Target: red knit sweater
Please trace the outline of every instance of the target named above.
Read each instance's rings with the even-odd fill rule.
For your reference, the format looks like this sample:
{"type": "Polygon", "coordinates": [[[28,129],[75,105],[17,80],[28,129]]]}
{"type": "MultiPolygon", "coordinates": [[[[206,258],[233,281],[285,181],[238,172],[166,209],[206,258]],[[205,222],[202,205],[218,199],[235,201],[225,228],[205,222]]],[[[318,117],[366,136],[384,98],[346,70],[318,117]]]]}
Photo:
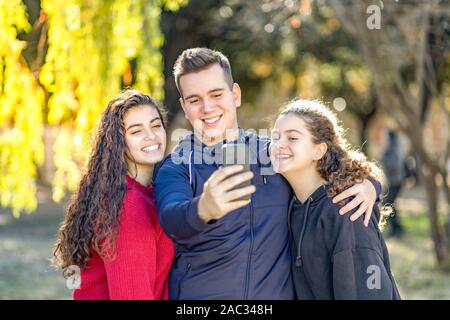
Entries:
{"type": "Polygon", "coordinates": [[[123,209],[120,218],[120,225],[116,243],[116,258],[112,261],[105,261],[94,251],[86,269],[81,270],[81,287],[74,291],[74,299],[79,300],[93,299],[97,300],[146,299],[168,299],[168,276],[174,256],[174,248],[171,239],[164,233],[159,224],[153,193],[153,185],[147,188],[127,175],[128,190],[124,198],[123,209]]]}

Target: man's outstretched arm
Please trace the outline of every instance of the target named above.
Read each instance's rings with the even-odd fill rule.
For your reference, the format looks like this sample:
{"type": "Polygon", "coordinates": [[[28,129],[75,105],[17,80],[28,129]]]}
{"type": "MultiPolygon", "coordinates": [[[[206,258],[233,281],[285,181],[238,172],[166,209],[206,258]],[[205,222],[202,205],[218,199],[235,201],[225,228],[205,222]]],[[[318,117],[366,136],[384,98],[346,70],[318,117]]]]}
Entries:
{"type": "Polygon", "coordinates": [[[240,166],[223,167],[215,171],[204,184],[203,191],[200,196],[194,197],[187,170],[182,165],[176,164],[169,157],[163,164],[158,173],[155,183],[155,192],[159,218],[161,226],[169,236],[175,240],[180,240],[188,238],[197,234],[205,229],[209,223],[213,223],[230,212],[248,204],[251,200],[239,200],[240,197],[252,194],[256,191],[255,187],[251,185],[243,188],[233,189],[237,186],[253,177],[253,172],[247,172],[237,173],[244,169],[240,166]]]}
{"type": "Polygon", "coordinates": [[[193,191],[189,181],[189,174],[182,164],[175,164],[169,156],[161,166],[156,177],[155,184],[155,195],[160,223],[165,232],[174,240],[179,240],[191,237],[202,231],[207,225],[198,215],[198,205],[199,197],[194,197],[193,191]]]}

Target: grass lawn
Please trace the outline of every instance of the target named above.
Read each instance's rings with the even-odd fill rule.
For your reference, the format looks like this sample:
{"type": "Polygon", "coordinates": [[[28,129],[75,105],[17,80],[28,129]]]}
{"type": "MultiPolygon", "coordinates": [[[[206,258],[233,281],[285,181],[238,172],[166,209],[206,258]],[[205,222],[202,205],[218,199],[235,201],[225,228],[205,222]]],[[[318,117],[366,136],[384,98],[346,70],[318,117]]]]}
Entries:
{"type": "Polygon", "coordinates": [[[399,206],[409,211],[401,210],[402,218],[402,222],[406,230],[406,234],[400,239],[385,238],[386,240],[390,255],[391,266],[403,299],[450,299],[450,272],[445,272],[435,267],[435,259],[432,240],[429,234],[429,225],[428,218],[425,213],[426,209],[423,205],[412,199],[401,199],[399,206]]]}
{"type": "MultiPolygon", "coordinates": [[[[66,288],[65,282],[60,273],[50,266],[51,250],[63,211],[62,206],[48,201],[48,196],[43,198],[37,211],[30,215],[24,215],[19,219],[14,219],[9,210],[0,208],[0,299],[71,299],[73,293],[66,288]]],[[[426,210],[423,201],[415,195],[402,195],[399,204],[402,221],[406,228],[406,235],[400,239],[387,238],[387,242],[391,258],[391,264],[403,299],[450,299],[450,273],[446,273],[436,269],[432,247],[432,242],[428,235],[428,221],[425,214],[426,210]]]]}
{"type": "Polygon", "coordinates": [[[72,294],[70,290],[66,289],[65,280],[60,273],[51,266],[52,248],[63,210],[61,206],[50,203],[40,204],[38,211],[28,215],[22,215],[20,219],[13,218],[9,210],[3,210],[0,215],[0,299],[71,299],[72,294]]]}

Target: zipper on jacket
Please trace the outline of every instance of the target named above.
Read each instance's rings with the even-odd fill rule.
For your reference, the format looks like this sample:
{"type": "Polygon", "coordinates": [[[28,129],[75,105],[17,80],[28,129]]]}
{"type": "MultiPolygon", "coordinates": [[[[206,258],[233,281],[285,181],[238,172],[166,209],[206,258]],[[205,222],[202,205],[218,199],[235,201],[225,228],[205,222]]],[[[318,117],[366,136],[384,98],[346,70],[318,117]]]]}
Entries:
{"type": "Polygon", "coordinates": [[[181,295],[181,286],[182,282],[186,277],[191,267],[191,263],[188,263],[188,264],[184,273],[182,277],[178,282],[178,293],[177,300],[179,300],[181,295]]]}
{"type": "Polygon", "coordinates": [[[289,241],[291,241],[295,240],[292,233],[291,219],[292,215],[292,208],[294,203],[296,199],[296,197],[294,194],[289,204],[288,211],[288,225],[289,241]]]}
{"type": "Polygon", "coordinates": [[[249,252],[248,257],[247,265],[245,282],[244,293],[244,299],[248,301],[248,293],[250,278],[250,272],[252,255],[253,251],[254,239],[253,222],[253,218],[254,212],[252,202],[250,202],[250,227],[251,239],[249,252]]]}

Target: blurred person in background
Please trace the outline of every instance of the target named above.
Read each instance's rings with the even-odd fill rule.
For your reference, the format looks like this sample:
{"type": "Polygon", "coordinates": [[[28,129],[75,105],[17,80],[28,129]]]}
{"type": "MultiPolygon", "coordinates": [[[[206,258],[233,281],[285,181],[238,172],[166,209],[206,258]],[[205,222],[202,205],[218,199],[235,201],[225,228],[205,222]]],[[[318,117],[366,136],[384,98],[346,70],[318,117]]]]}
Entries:
{"type": "Polygon", "coordinates": [[[406,162],[396,132],[392,130],[388,130],[387,138],[388,142],[386,149],[382,157],[381,162],[383,166],[387,183],[387,193],[383,200],[383,204],[392,207],[392,213],[390,219],[388,220],[390,225],[389,235],[397,237],[402,235],[404,230],[400,222],[398,209],[395,202],[402,188],[403,183],[407,175],[406,162]]]}

